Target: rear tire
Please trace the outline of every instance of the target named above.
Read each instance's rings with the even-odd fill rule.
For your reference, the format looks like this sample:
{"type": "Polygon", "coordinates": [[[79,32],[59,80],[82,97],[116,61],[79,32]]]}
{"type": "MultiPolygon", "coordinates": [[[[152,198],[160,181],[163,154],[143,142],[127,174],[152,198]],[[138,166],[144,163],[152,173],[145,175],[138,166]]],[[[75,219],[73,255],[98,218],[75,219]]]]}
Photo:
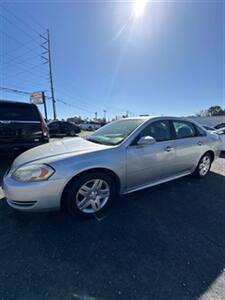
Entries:
{"type": "Polygon", "coordinates": [[[109,208],[114,199],[116,195],[116,186],[114,180],[107,174],[100,172],[93,172],[87,173],[76,179],[71,183],[68,189],[66,194],[65,201],[66,207],[69,213],[74,216],[78,216],[86,218],[103,213],[109,208]]]}
{"type": "Polygon", "coordinates": [[[209,174],[212,162],[212,155],[211,157],[210,153],[205,153],[201,158],[196,169],[193,174],[198,178],[203,178],[207,176],[209,174]]]}

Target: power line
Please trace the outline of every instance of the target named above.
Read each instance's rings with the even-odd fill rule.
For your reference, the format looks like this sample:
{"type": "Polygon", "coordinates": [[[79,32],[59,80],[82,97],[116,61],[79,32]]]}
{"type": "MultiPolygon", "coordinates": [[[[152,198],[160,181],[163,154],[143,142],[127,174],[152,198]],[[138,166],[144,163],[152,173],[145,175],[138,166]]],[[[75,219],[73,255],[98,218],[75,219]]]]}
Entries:
{"type": "Polygon", "coordinates": [[[77,110],[81,110],[89,113],[93,113],[92,112],[86,109],[80,108],[78,108],[80,107],[74,104],[72,104],[60,99],[56,99],[56,101],[61,103],[67,106],[76,108],[77,110]]]}
{"type": "MultiPolygon", "coordinates": [[[[78,101],[81,102],[82,102],[82,105],[80,104],[77,105],[76,103],[76,105],[82,109],[87,109],[87,106],[85,105],[83,105],[83,103],[81,100],[76,97],[75,97],[67,92],[65,89],[56,89],[57,93],[60,94],[66,95],[66,98],[71,98],[69,99],[76,100],[78,103],[78,101]],[[61,93],[59,92],[62,91],[61,93]]],[[[88,107],[90,107],[90,103],[88,106],[88,107]]]]}
{"type": "MultiPolygon", "coordinates": [[[[26,41],[26,43],[23,43],[19,40],[13,36],[12,36],[9,34],[1,30],[1,33],[7,37],[9,39],[16,41],[20,46],[21,47],[27,49],[32,50],[31,48],[27,46],[27,43],[30,41],[26,41]]],[[[15,49],[8,53],[10,53],[16,51],[18,51],[18,46],[17,49],[15,49]]],[[[32,40],[31,43],[33,43],[32,40]]],[[[2,55],[4,55],[3,53],[2,55]]]]}
{"type": "MultiPolygon", "coordinates": [[[[22,32],[27,36],[29,37],[29,39],[36,41],[36,37],[35,39],[29,32],[29,34],[22,28],[17,25],[16,28],[17,29],[18,29],[22,32]]],[[[1,17],[8,22],[8,23],[13,25],[13,26],[15,30],[15,26],[13,22],[7,17],[1,14],[0,13],[0,17],[1,17]]]]}
{"type": "Polygon", "coordinates": [[[10,60],[11,61],[9,61],[4,62],[3,60],[2,66],[5,66],[3,65],[8,66],[18,64],[24,65],[25,64],[30,60],[38,57],[40,58],[40,55],[36,54],[36,55],[29,57],[25,59],[21,60],[19,59],[18,61],[18,58],[25,56],[23,55],[18,57],[10,60]]]}
{"type": "MultiPolygon", "coordinates": [[[[42,72],[36,69],[41,69],[42,65],[41,64],[35,65],[31,64],[30,68],[23,68],[25,63],[27,63],[27,59],[22,61],[17,59],[21,58],[25,58],[27,54],[37,52],[37,47],[33,48],[29,47],[31,43],[37,43],[37,38],[35,38],[26,30],[19,26],[15,27],[30,39],[25,43],[23,43],[14,37],[2,31],[2,34],[20,45],[13,50],[5,55],[3,54],[1,55],[7,57],[7,60],[2,64],[7,65],[7,69],[11,65],[16,66],[20,66],[20,72],[13,74],[7,76],[7,81],[8,79],[17,78],[13,81],[17,82],[21,80],[23,83],[30,82],[30,85],[38,86],[37,85],[37,81],[25,80],[21,77],[18,77],[19,75],[29,73],[30,77],[34,77],[39,80],[38,85],[41,85],[41,81],[49,80],[49,78],[46,78],[39,73],[42,72]],[[10,60],[9,54],[14,52],[21,48],[28,49],[27,51],[22,54],[18,56],[14,57],[10,60]],[[29,46],[27,45],[29,42],[29,46]],[[12,62],[15,61],[15,63],[12,62]]],[[[67,106],[73,107],[77,109],[85,111],[90,112],[89,110],[85,108],[78,104],[72,104],[60,99],[55,99],[54,92],[53,80],[52,71],[51,50],[50,45],[50,34],[48,29],[46,33],[41,35],[36,29],[33,29],[31,25],[20,18],[7,8],[4,7],[4,9],[10,16],[14,17],[16,21],[21,23],[27,28],[35,32],[35,35],[38,34],[42,41],[41,46],[42,51],[43,49],[42,55],[37,53],[34,57],[43,57],[44,63],[48,64],[49,69],[50,84],[51,92],[51,97],[47,97],[47,99],[52,100],[54,119],[56,118],[56,112],[55,103],[58,102],[63,104],[67,106]]],[[[106,104],[102,104],[102,107],[123,112],[125,111],[119,108],[111,107],[106,104]]],[[[14,25],[11,19],[7,16],[0,15],[0,16],[10,24],[14,25]]],[[[86,105],[90,107],[90,103],[93,103],[93,100],[86,102],[82,99],[79,101],[86,105]]],[[[42,25],[38,24],[39,28],[44,28],[42,25]]],[[[20,89],[16,90],[21,92],[20,89]]],[[[70,97],[73,98],[73,96],[70,97]]]]}
{"type": "MultiPolygon", "coordinates": [[[[24,87],[20,85],[11,84],[10,82],[10,87],[4,88],[3,87],[1,88],[6,90],[4,91],[12,92],[12,90],[17,90],[21,92],[26,91],[27,87],[24,87]]],[[[48,91],[49,90],[39,89],[35,88],[37,89],[33,89],[36,91],[41,90],[45,92],[46,94],[48,91]]],[[[33,92],[29,92],[30,94],[33,92]]]]}
{"type": "MultiPolygon", "coordinates": [[[[24,91],[16,89],[5,87],[0,86],[0,90],[2,90],[6,92],[14,93],[22,95],[29,95],[29,97],[32,93],[33,92],[25,91],[24,91]]],[[[56,99],[56,101],[70,107],[75,107],[77,110],[77,106],[69,103],[65,101],[60,99],[56,99]]],[[[51,100],[51,97],[47,96],[46,95],[46,99],[51,100]]],[[[82,110],[90,113],[90,111],[82,109],[82,110]]]]}
{"type": "MultiPolygon", "coordinates": [[[[8,62],[12,62],[18,59],[19,58],[23,57],[27,54],[29,53],[33,53],[35,49],[38,49],[35,47],[31,49],[27,51],[26,51],[22,54],[18,56],[14,57],[16,56],[8,56],[8,51],[7,54],[8,57],[6,57],[10,59],[9,60],[3,63],[7,64],[8,62]]],[[[0,56],[5,56],[5,54],[0,54],[0,56]]],[[[40,53],[38,54],[35,55],[40,57],[40,53]]]]}
{"type": "MultiPolygon", "coordinates": [[[[16,15],[8,8],[7,8],[3,5],[2,4],[2,8],[11,15],[17,20],[18,23],[18,21],[23,24],[25,24],[23,25],[27,28],[29,28],[35,32],[36,32],[37,35],[39,35],[39,32],[34,28],[32,28],[31,24],[25,21],[17,15],[16,15]]],[[[39,23],[38,25],[40,26],[39,23]]]]}
{"type": "MultiPolygon", "coordinates": [[[[8,65],[7,68],[8,69],[10,70],[11,69],[16,67],[17,71],[19,68],[19,70],[30,73],[31,72],[30,70],[36,69],[35,70],[39,68],[41,70],[36,70],[38,71],[36,72],[44,71],[43,66],[43,64],[38,63],[40,64],[32,65],[34,64],[26,65],[18,62],[12,65],[8,65]]],[[[32,70],[33,74],[35,72],[37,71],[33,71],[32,70]]],[[[5,68],[4,65],[3,68],[5,68]]],[[[15,72],[14,73],[15,75],[15,72]]]]}
{"type": "MultiPolygon", "coordinates": [[[[38,68],[36,67],[40,67],[40,64],[36,65],[34,65],[34,66],[28,69],[24,69],[23,71],[18,72],[15,74],[12,75],[14,76],[9,75],[9,77],[7,74],[7,78],[12,78],[17,77],[17,76],[22,74],[25,73],[29,73],[33,75],[31,71],[32,70],[38,68]]],[[[44,78],[44,77],[39,75],[38,77],[40,78],[44,78]]]]}
{"type": "MultiPolygon", "coordinates": [[[[30,95],[33,93],[28,91],[23,91],[16,89],[11,88],[3,87],[0,86],[0,90],[1,90],[12,93],[12,92],[18,94],[27,95],[31,96],[30,95]]],[[[65,106],[77,108],[75,109],[78,110],[84,111],[89,113],[93,113],[91,111],[83,108],[78,108],[80,107],[76,105],[60,99],[55,99],[56,102],[60,103],[65,105],[65,106]]],[[[46,96],[46,100],[51,100],[53,99],[49,96],[46,96]]]]}
{"type": "Polygon", "coordinates": [[[32,93],[27,91],[22,91],[15,89],[5,87],[1,87],[0,85],[0,90],[2,90],[8,92],[13,92],[17,94],[29,95],[32,93]]]}
{"type": "MultiPolygon", "coordinates": [[[[0,36],[2,39],[2,45],[5,40],[5,52],[3,54],[4,48],[2,46],[2,54],[0,54],[1,64],[5,70],[4,79],[2,82],[9,82],[10,86],[14,86],[15,88],[1,86],[0,90],[7,93],[13,93],[26,95],[30,95],[32,92],[28,91],[27,89],[21,90],[21,83],[31,87],[35,87],[36,92],[38,87],[43,87],[39,90],[46,90],[46,85],[49,79],[45,74],[45,69],[41,61],[41,53],[40,44],[41,40],[40,36],[40,32],[33,27],[29,21],[29,23],[11,11],[10,9],[3,7],[4,11],[1,12],[0,17],[1,24],[10,29],[10,25],[24,36],[24,43],[15,36],[7,32],[9,31],[0,30],[0,36]],[[36,64],[31,61],[38,57],[40,58],[40,63],[36,64]],[[23,74],[29,74],[29,76],[19,76],[23,74]],[[38,45],[39,47],[34,47],[31,45],[38,45]],[[8,49],[12,45],[14,49],[8,49]],[[15,51],[17,55],[14,54],[15,51]]],[[[46,98],[50,100],[51,96],[46,98]]],[[[38,24],[43,29],[43,27],[38,24]]]]}
{"type": "MultiPolygon", "coordinates": [[[[102,107],[103,110],[104,108],[109,110],[117,111],[119,112],[120,110],[120,113],[124,113],[126,110],[127,109],[117,108],[104,103],[101,103],[102,107]]],[[[90,103],[95,104],[93,100],[94,99],[90,100],[86,99],[84,101],[83,97],[79,97],[77,98],[76,96],[76,100],[77,99],[84,104],[88,106],[90,106],[90,103]]],[[[69,82],[69,86],[74,87],[75,91],[77,88],[74,84],[73,82],[69,82]]],[[[134,113],[130,111],[130,114],[135,115],[134,113]]],[[[96,107],[99,107],[99,104],[96,104],[96,107]]],[[[72,91],[70,88],[70,92],[72,93],[72,91]]],[[[71,96],[71,98],[74,98],[74,96],[71,96]]],[[[68,92],[68,87],[67,90],[68,92]]]]}
{"type": "MultiPolygon", "coordinates": [[[[39,65],[37,64],[35,65],[31,64],[27,61],[30,61],[26,59],[23,60],[22,61],[20,60],[18,61],[13,63],[9,63],[7,64],[3,62],[2,65],[2,67],[6,67],[10,69],[12,67],[18,66],[22,66],[21,70],[22,69],[23,70],[27,70],[23,68],[27,66],[27,62],[29,67],[30,68],[35,67],[35,68],[39,65]]],[[[40,61],[39,66],[43,71],[43,65],[40,61]]],[[[39,57],[40,59],[40,56],[38,55],[36,55],[31,58],[34,58],[39,57]]]]}
{"type": "Polygon", "coordinates": [[[41,83],[37,84],[36,81],[27,80],[24,82],[20,81],[16,81],[12,83],[9,81],[3,81],[2,84],[4,84],[6,86],[14,87],[14,86],[19,89],[25,89],[23,88],[34,91],[39,90],[45,90],[46,84],[43,82],[39,82],[41,83]]]}

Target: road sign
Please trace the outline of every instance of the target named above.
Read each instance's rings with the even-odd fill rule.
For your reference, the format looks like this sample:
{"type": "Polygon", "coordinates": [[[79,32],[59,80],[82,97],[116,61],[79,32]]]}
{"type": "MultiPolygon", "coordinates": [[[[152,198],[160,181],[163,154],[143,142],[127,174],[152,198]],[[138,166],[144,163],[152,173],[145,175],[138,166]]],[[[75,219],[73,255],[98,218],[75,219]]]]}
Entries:
{"type": "Polygon", "coordinates": [[[33,92],[30,96],[30,102],[37,105],[42,104],[46,103],[45,102],[45,97],[44,92],[40,91],[38,92],[33,92]]]}

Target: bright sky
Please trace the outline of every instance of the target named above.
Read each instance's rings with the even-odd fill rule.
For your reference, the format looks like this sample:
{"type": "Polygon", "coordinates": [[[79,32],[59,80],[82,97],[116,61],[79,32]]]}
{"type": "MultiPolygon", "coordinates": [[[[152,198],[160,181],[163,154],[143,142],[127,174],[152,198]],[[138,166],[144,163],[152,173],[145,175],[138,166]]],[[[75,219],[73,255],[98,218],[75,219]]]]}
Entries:
{"type": "MultiPolygon", "coordinates": [[[[47,65],[42,65],[40,55],[40,40],[37,33],[43,33],[45,28],[49,28],[51,33],[53,72],[56,98],[72,105],[57,104],[57,112],[60,117],[79,115],[92,117],[97,110],[99,116],[103,116],[103,109],[107,110],[107,116],[112,116],[116,114],[125,114],[127,110],[133,114],[170,115],[189,115],[216,104],[224,106],[225,64],[225,5],[224,1],[192,1],[150,1],[143,7],[136,8],[134,15],[134,4],[130,1],[61,1],[36,1],[30,2],[4,3],[0,12],[0,35],[2,47],[0,49],[1,86],[27,91],[47,90],[49,95],[50,88],[47,79],[47,65]]],[[[15,99],[29,101],[29,96],[0,91],[0,98],[15,99]]],[[[52,116],[50,105],[48,113],[52,116]]]]}

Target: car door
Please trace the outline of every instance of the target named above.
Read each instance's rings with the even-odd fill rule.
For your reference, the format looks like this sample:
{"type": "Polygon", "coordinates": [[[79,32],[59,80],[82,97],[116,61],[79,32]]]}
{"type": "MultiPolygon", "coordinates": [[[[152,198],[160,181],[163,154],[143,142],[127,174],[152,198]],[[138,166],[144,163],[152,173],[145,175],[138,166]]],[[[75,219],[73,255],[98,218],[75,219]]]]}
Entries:
{"type": "Polygon", "coordinates": [[[183,173],[191,171],[196,168],[202,154],[202,151],[205,140],[205,136],[199,133],[196,126],[192,123],[187,121],[179,120],[173,120],[172,122],[174,130],[175,137],[176,159],[176,167],[177,173],[183,173]]]}
{"type": "Polygon", "coordinates": [[[127,177],[127,189],[129,190],[153,183],[170,177],[174,175],[175,155],[175,149],[174,140],[172,140],[171,130],[170,125],[168,120],[160,120],[158,121],[154,121],[146,126],[136,138],[132,141],[131,145],[127,147],[126,153],[127,177]],[[153,144],[139,145],[137,144],[138,140],[144,136],[149,136],[153,137],[157,142],[153,144]]]}
{"type": "Polygon", "coordinates": [[[60,122],[59,125],[59,133],[65,135],[67,132],[67,128],[65,124],[65,122],[60,122]]]}
{"type": "Polygon", "coordinates": [[[60,133],[59,130],[59,122],[53,122],[48,125],[49,127],[51,137],[52,136],[54,136],[60,133]]]}
{"type": "Polygon", "coordinates": [[[221,151],[225,151],[225,128],[221,128],[223,129],[219,129],[216,131],[214,132],[216,133],[220,136],[221,144],[221,151]]]}

